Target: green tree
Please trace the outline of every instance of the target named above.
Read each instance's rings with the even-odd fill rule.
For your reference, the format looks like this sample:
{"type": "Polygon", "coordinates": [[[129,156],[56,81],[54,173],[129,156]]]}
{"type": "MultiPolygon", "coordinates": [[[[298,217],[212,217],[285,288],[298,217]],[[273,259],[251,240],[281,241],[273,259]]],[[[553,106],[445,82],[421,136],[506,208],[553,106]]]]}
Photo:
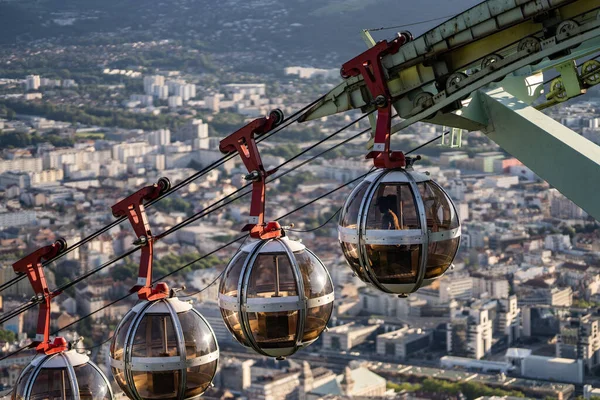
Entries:
{"type": "Polygon", "coordinates": [[[8,330],[2,329],[0,329],[0,341],[4,341],[10,343],[14,342],[16,340],[16,336],[14,332],[8,330]]]}

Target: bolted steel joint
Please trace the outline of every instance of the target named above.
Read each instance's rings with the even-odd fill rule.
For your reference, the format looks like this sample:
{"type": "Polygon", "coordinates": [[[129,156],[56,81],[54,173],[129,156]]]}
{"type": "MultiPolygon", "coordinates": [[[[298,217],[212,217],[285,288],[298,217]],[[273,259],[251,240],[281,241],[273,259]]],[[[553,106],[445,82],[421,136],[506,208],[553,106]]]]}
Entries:
{"type": "Polygon", "coordinates": [[[132,243],[135,245],[139,245],[144,246],[147,244],[148,244],[148,238],[145,236],[140,236],[140,237],[132,243]]]}
{"type": "Polygon", "coordinates": [[[374,104],[378,107],[385,107],[387,104],[387,100],[385,96],[383,95],[379,95],[373,100],[373,104],[374,104]]]}
{"type": "Polygon", "coordinates": [[[259,181],[261,177],[260,172],[256,170],[255,170],[244,176],[244,179],[248,181],[259,181]]]}

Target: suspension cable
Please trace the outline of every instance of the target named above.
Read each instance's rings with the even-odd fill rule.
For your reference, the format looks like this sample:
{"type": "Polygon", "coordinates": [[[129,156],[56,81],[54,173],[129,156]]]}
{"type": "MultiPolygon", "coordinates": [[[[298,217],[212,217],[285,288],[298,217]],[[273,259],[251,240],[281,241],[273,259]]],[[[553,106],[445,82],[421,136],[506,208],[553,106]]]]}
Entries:
{"type": "MultiPolygon", "coordinates": [[[[157,202],[186,186],[195,180],[205,175],[224,164],[235,157],[235,154],[229,154],[212,163],[206,167],[180,182],[174,186],[169,190],[154,200],[147,203],[144,207],[148,208],[157,202]]],[[[72,245],[63,251],[50,261],[43,262],[42,265],[45,267],[84,245],[125,221],[127,217],[121,217],[95,232],[72,245]]],[[[324,95],[312,102],[285,119],[279,127],[266,135],[264,135],[256,141],[259,143],[280,132],[298,120],[299,117],[307,110],[322,100],[325,96],[324,95]]],[[[25,274],[17,274],[14,278],[0,285],[0,292],[17,283],[26,278],[25,274]]]]}
{"type": "Polygon", "coordinates": [[[385,27],[373,28],[365,29],[365,31],[370,31],[368,32],[396,29],[404,28],[414,26],[420,25],[441,20],[449,19],[454,17],[458,14],[454,14],[452,15],[444,16],[431,19],[414,22],[401,25],[385,27]]]}
{"type": "MultiPolygon", "coordinates": [[[[229,198],[249,187],[251,183],[245,185],[221,199],[215,202],[201,211],[195,214],[161,234],[157,235],[156,238],[160,239],[172,233],[221,208],[251,193],[251,191],[248,191],[232,199],[229,198]],[[213,207],[227,199],[230,199],[226,202],[221,204],[207,212],[205,210],[213,207]]],[[[357,134],[310,158],[280,174],[278,174],[268,179],[267,182],[271,182],[281,178],[286,175],[324,155],[324,154],[337,148],[353,140],[370,131],[370,127],[357,134]]],[[[351,123],[330,135],[326,138],[311,146],[282,164],[275,169],[277,169],[313,149],[327,139],[327,140],[343,131],[362,119],[362,117],[351,123]]]]}
{"type": "Polygon", "coordinates": [[[316,231],[322,228],[332,221],[341,211],[343,207],[343,206],[336,210],[334,214],[333,214],[322,224],[314,228],[307,230],[297,230],[289,228],[285,230],[288,231],[299,233],[307,233],[311,232],[316,231]]]}
{"type": "MultiPolygon", "coordinates": [[[[240,199],[250,193],[250,190],[228,201],[224,202],[252,184],[248,184],[213,203],[197,213],[159,235],[155,236],[155,240],[159,240],[192,223],[240,199]]],[[[127,257],[140,249],[139,245],[114,259],[109,261],[89,272],[76,278],[72,281],[65,284],[56,290],[62,292],[113,264],[127,257]]],[[[357,134],[310,158],[280,174],[270,178],[268,182],[276,180],[311,162],[329,152],[368,132],[371,128],[367,128],[357,134]]],[[[326,141],[339,134],[370,115],[373,111],[371,111],[336,131],[325,138],[315,143],[281,164],[277,169],[302,156],[326,141]]],[[[5,320],[11,319],[14,315],[4,316],[0,316],[0,324],[5,320]]],[[[37,302],[32,302],[24,304],[30,308],[37,304],[37,302]]]]}
{"type": "MultiPolygon", "coordinates": [[[[178,297],[180,298],[186,298],[194,296],[199,294],[211,287],[222,277],[226,270],[226,268],[225,267],[221,273],[217,275],[217,277],[206,286],[199,290],[195,292],[181,296],[178,297]]],[[[236,254],[241,250],[249,236],[250,235],[245,235],[244,239],[234,254],[236,254]]]]}
{"type": "MultiPolygon", "coordinates": [[[[371,170],[322,195],[275,219],[279,221],[309,206],[322,199],[327,197],[336,192],[364,178],[371,173],[371,170]]],[[[206,258],[211,256],[220,251],[241,240],[246,238],[249,234],[245,234],[236,238],[199,258],[186,264],[156,280],[161,280],[178,272],[206,258]]],[[[70,327],[75,325],[97,313],[104,310],[134,294],[135,293],[129,293],[78,319],[52,333],[54,335],[70,327]]],[[[1,361],[14,355],[30,347],[28,346],[24,346],[0,358],[1,361]]],[[[414,149],[406,153],[407,155],[416,150],[414,149]]],[[[435,140],[437,140],[443,136],[439,135],[435,140]]],[[[212,281],[211,285],[215,283],[212,281]]],[[[428,144],[433,141],[429,141],[428,144]]],[[[417,147],[421,148],[422,146],[417,147]]]]}

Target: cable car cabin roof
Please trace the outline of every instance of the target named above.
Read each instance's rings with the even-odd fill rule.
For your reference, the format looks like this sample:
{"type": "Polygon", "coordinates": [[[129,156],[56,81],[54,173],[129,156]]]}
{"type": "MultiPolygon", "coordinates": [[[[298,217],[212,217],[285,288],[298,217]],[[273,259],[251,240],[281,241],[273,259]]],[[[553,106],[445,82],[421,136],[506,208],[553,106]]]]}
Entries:
{"type": "Polygon", "coordinates": [[[379,169],[374,171],[365,177],[364,181],[372,182],[378,178],[382,174],[386,174],[380,181],[380,183],[408,183],[409,180],[406,173],[410,174],[416,183],[424,182],[433,180],[429,176],[424,173],[414,171],[410,170],[395,170],[379,169]]]}
{"type": "MultiPolygon", "coordinates": [[[[144,314],[168,314],[170,313],[169,309],[165,303],[168,302],[173,308],[175,312],[180,313],[190,310],[193,306],[188,302],[182,301],[175,297],[171,298],[167,298],[157,302],[144,311],[144,314]]],[[[144,307],[147,302],[143,301],[133,307],[132,311],[138,313],[144,307]]]]}
{"type": "MultiPolygon", "coordinates": [[[[260,253],[284,253],[285,250],[281,242],[277,240],[270,241],[260,249],[260,253]]],[[[297,252],[305,249],[305,246],[301,243],[295,240],[290,240],[285,236],[278,239],[285,242],[292,252],[297,252]]],[[[242,248],[242,252],[251,252],[261,243],[260,239],[255,241],[251,242],[242,248]]]]}
{"type": "Polygon", "coordinates": [[[78,353],[76,350],[70,350],[59,354],[59,356],[53,357],[49,357],[44,354],[39,354],[32,360],[31,365],[36,368],[41,362],[44,362],[42,368],[54,368],[52,369],[66,368],[68,363],[74,367],[79,366],[85,364],[89,362],[89,357],[85,354],[78,353]]]}

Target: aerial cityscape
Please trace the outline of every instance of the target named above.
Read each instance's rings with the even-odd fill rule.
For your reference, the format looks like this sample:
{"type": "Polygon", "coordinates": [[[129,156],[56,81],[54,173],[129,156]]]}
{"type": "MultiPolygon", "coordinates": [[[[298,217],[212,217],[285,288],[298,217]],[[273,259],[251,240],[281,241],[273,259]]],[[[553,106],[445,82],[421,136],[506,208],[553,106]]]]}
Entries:
{"type": "Polygon", "coordinates": [[[402,7],[387,0],[343,1],[166,1],[153,5],[132,1],[92,3],[0,0],[0,152],[0,399],[198,399],[303,400],[388,399],[600,399],[600,230],[595,169],[600,165],[600,61],[600,0],[457,2],[455,10],[440,0],[428,0],[401,21],[395,20],[402,7]],[[468,45],[506,32],[514,26],[510,41],[494,50],[468,45]],[[459,16],[452,33],[431,34],[447,19],[475,7],[468,17],[459,16]],[[518,26],[545,23],[543,33],[521,39],[518,26]],[[397,14],[378,12],[362,18],[376,4],[397,14]],[[422,45],[422,40],[450,43],[446,48],[422,45]],[[494,34],[484,30],[487,20],[498,24],[494,34]]]}

